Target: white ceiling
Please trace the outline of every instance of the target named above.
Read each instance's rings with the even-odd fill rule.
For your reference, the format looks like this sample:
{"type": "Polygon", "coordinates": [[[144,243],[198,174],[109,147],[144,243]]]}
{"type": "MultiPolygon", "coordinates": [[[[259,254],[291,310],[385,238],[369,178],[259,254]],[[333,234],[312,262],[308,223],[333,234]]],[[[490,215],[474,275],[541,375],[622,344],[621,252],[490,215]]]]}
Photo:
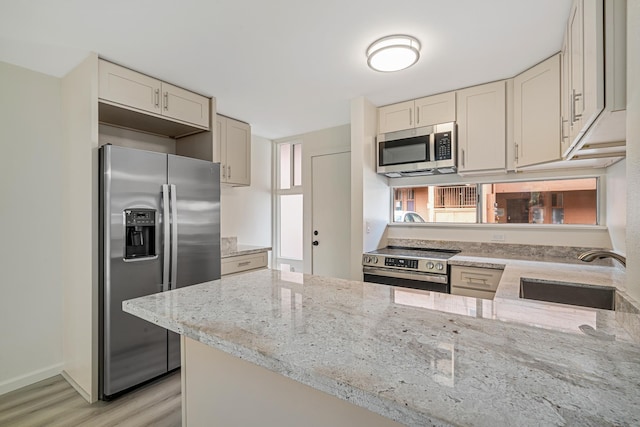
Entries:
{"type": "Polygon", "coordinates": [[[218,99],[218,112],[251,123],[254,134],[273,139],[344,124],[350,121],[350,100],[362,95],[378,106],[513,76],[560,50],[571,0],[327,0],[310,2],[303,0],[0,0],[0,60],[56,76],[63,76],[92,50],[108,60],[218,99]],[[367,67],[364,53],[369,44],[380,37],[403,32],[417,37],[422,44],[421,59],[415,67],[395,73],[377,73],[367,67]]]}

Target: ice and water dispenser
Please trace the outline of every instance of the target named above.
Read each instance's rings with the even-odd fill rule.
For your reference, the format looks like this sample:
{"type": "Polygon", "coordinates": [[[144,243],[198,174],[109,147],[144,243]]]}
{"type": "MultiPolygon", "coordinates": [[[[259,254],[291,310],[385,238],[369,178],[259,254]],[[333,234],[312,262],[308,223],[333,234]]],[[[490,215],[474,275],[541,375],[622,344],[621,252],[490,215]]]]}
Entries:
{"type": "Polygon", "coordinates": [[[156,257],[156,211],[152,209],[128,209],[124,211],[125,221],[125,260],[136,260],[156,257]]]}

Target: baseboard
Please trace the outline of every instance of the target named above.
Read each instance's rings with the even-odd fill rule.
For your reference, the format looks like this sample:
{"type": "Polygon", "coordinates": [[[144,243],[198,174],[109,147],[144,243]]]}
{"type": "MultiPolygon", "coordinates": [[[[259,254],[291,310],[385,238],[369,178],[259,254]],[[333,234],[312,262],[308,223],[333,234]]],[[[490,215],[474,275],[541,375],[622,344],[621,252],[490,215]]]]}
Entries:
{"type": "Polygon", "coordinates": [[[62,377],[84,398],[88,403],[93,403],[91,400],[90,395],[80,386],[77,383],[67,372],[63,370],[61,373],[62,377]]]}
{"type": "Polygon", "coordinates": [[[63,364],[60,363],[17,377],[8,380],[0,383],[0,395],[10,392],[35,383],[62,373],[63,364]]]}

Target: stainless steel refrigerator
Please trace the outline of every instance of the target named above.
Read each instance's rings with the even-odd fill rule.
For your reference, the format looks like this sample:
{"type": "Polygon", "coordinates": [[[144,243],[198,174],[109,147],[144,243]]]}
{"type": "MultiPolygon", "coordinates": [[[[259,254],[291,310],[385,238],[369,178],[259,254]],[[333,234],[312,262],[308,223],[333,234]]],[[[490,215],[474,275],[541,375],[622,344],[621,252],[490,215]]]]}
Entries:
{"type": "Polygon", "coordinates": [[[100,148],[100,300],[99,383],[101,399],[108,399],[130,388],[168,372],[180,366],[180,348],[178,335],[122,311],[122,301],[220,278],[220,199],[219,164],[191,158],[106,145],[100,148]]]}

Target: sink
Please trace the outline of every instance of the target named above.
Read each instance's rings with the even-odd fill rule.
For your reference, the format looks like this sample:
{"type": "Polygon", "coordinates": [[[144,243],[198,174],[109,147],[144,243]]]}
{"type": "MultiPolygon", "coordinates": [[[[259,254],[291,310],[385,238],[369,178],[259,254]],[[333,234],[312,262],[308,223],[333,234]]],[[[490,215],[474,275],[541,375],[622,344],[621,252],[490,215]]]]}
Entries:
{"type": "Polygon", "coordinates": [[[615,288],[613,287],[545,280],[539,279],[521,278],[520,283],[520,298],[581,306],[601,309],[614,310],[615,306],[615,288]]]}

